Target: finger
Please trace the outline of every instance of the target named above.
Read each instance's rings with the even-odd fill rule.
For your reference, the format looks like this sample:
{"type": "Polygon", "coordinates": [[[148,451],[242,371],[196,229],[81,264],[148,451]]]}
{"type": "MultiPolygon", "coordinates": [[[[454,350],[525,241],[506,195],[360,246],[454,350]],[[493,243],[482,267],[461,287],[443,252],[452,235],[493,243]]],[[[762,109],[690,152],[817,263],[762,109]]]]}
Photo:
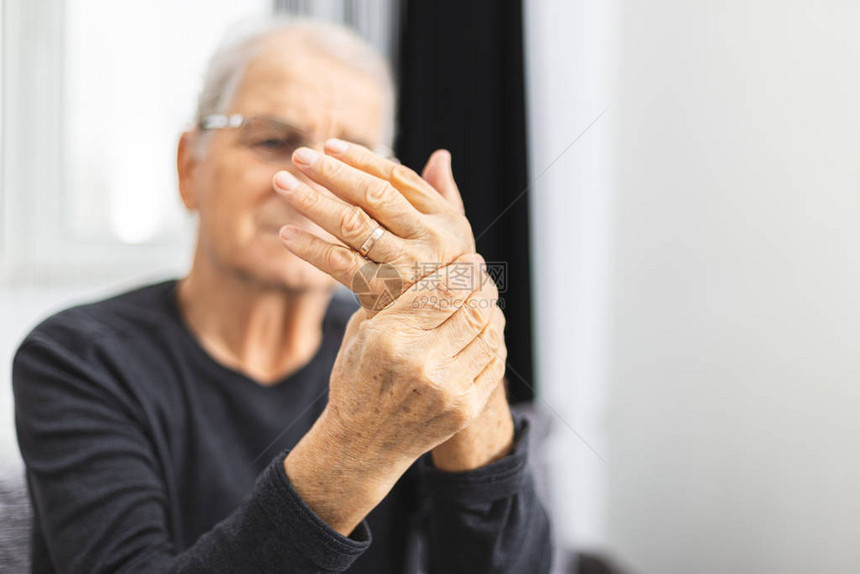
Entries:
{"type": "Polygon", "coordinates": [[[359,170],[337,159],[304,147],[298,149],[293,155],[293,162],[307,177],[320,184],[348,203],[359,206],[380,223],[400,237],[409,238],[422,235],[426,227],[421,213],[412,206],[408,200],[387,181],[359,170]]]}
{"type": "Polygon", "coordinates": [[[473,389],[476,394],[476,397],[483,405],[500,383],[504,380],[504,376],[506,371],[506,356],[496,355],[491,360],[477,377],[473,380],[473,389]]]}
{"type": "Polygon", "coordinates": [[[439,149],[434,152],[430,157],[422,172],[421,177],[433,187],[452,205],[461,213],[465,214],[465,210],[461,195],[454,179],[451,164],[451,154],[447,150],[439,149]]]}
{"type": "Polygon", "coordinates": [[[280,237],[285,246],[296,255],[331,276],[354,293],[370,318],[378,311],[384,308],[401,294],[403,284],[394,266],[367,261],[354,251],[346,247],[328,242],[308,232],[291,225],[286,225],[280,229],[280,237]]]}
{"type": "MultiPolygon", "coordinates": [[[[381,313],[401,321],[408,321],[417,328],[428,330],[434,329],[443,323],[456,312],[466,298],[475,290],[474,286],[453,281],[447,278],[443,268],[442,272],[412,283],[395,302],[392,306],[381,313]]],[[[477,271],[481,265],[480,255],[473,253],[461,256],[449,265],[457,264],[477,271]]]]}
{"type": "MultiPolygon", "coordinates": [[[[342,241],[346,245],[358,251],[373,232],[377,225],[364,211],[357,207],[328,196],[300,181],[287,171],[280,171],[275,176],[273,182],[275,190],[297,211],[342,241]]],[[[404,251],[402,240],[390,231],[375,240],[367,254],[368,259],[381,262],[386,261],[394,261],[404,251]]]]}
{"type": "Polygon", "coordinates": [[[498,322],[504,319],[503,314],[495,312],[497,308],[496,287],[488,282],[469,295],[460,308],[439,327],[440,336],[450,343],[452,350],[458,351],[466,347],[484,331],[494,318],[498,322]]]}
{"type": "Polygon", "coordinates": [[[406,197],[415,208],[425,214],[440,213],[454,208],[439,193],[435,188],[423,179],[417,173],[405,166],[400,166],[392,172],[391,184],[406,197]]]}
{"type": "Polygon", "coordinates": [[[495,313],[491,315],[491,319],[478,335],[453,357],[450,364],[455,370],[457,378],[465,379],[471,384],[474,380],[494,357],[506,358],[507,352],[504,342],[502,316],[495,313]]]}
{"type": "Polygon", "coordinates": [[[331,243],[320,238],[312,233],[303,230],[291,225],[286,225],[280,229],[279,235],[282,242],[291,252],[334,278],[346,287],[351,289],[353,278],[361,267],[369,263],[356,252],[344,246],[331,243]]]}
{"type": "Polygon", "coordinates": [[[411,169],[383,157],[360,145],[347,142],[337,139],[329,139],[325,145],[326,153],[351,166],[388,182],[404,196],[406,200],[422,213],[434,213],[444,209],[445,203],[434,188],[411,169]]]}
{"type": "Polygon", "coordinates": [[[387,181],[391,179],[392,170],[400,164],[376,153],[364,146],[335,138],[331,138],[325,142],[324,151],[329,155],[349,165],[376,177],[387,181]]]}

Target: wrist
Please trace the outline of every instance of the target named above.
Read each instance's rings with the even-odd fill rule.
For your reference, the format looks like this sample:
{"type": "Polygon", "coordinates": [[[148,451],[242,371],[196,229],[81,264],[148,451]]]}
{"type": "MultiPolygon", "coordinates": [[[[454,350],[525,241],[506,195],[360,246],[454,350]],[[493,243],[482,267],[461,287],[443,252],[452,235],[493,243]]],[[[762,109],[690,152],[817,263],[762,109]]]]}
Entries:
{"type": "Polygon", "coordinates": [[[448,472],[455,472],[473,470],[501,459],[508,455],[513,447],[514,427],[512,415],[506,398],[504,384],[500,383],[489,399],[481,415],[465,428],[443,443],[433,449],[432,456],[435,468],[448,472]]]}
{"type": "Polygon", "coordinates": [[[344,536],[348,536],[361,521],[387,494],[409,465],[404,466],[376,454],[373,450],[361,444],[361,436],[348,432],[327,407],[315,424],[288,455],[284,461],[284,469],[293,487],[311,509],[324,521],[344,536]]]}

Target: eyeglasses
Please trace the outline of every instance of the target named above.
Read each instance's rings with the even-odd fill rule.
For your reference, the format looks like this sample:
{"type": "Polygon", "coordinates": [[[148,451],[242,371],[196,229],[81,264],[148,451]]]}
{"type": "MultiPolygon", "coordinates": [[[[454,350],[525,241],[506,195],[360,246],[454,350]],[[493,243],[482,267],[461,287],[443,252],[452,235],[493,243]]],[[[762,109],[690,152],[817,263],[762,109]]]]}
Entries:
{"type": "MultiPolygon", "coordinates": [[[[321,142],[317,141],[306,131],[279,120],[267,117],[253,116],[247,117],[240,114],[212,114],[204,117],[199,124],[199,129],[206,131],[210,130],[239,128],[242,144],[250,149],[262,160],[267,162],[285,165],[290,163],[293,152],[300,147],[313,147],[321,142]]],[[[392,151],[387,146],[378,146],[372,150],[378,154],[389,158],[393,157],[392,151]]]]}

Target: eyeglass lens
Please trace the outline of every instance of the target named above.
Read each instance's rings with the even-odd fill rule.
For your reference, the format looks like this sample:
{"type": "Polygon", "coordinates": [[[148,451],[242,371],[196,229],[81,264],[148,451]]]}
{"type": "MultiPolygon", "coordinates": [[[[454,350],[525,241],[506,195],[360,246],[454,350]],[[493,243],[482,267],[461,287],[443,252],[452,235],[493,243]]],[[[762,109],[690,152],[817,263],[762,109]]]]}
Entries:
{"type": "Polygon", "coordinates": [[[262,159],[267,162],[288,164],[294,151],[300,147],[313,145],[310,136],[302,130],[284,123],[263,118],[248,118],[242,128],[242,135],[243,143],[251,149],[262,159]]]}

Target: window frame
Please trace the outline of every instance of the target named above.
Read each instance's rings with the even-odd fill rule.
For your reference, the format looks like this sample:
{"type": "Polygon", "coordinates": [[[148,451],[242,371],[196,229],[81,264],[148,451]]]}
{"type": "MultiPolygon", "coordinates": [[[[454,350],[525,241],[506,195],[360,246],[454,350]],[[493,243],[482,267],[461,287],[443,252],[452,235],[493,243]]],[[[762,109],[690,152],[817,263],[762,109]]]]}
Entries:
{"type": "Polygon", "coordinates": [[[183,268],[191,237],[191,228],[179,236],[165,236],[140,244],[128,244],[116,239],[82,240],[72,234],[63,215],[66,200],[63,178],[66,171],[63,115],[64,111],[64,82],[65,0],[3,0],[2,33],[2,94],[0,100],[2,135],[0,213],[0,285],[35,285],[111,281],[143,274],[161,274],[175,272],[183,268]]]}

